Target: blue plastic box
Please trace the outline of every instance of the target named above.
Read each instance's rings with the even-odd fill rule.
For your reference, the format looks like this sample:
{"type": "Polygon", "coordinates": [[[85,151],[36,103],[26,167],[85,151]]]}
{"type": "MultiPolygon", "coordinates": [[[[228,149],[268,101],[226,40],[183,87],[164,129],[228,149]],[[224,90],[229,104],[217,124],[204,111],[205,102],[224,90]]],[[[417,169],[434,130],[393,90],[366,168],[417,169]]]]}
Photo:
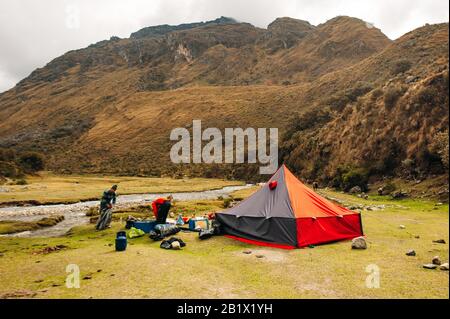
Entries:
{"type": "Polygon", "coordinates": [[[153,230],[157,223],[156,221],[135,221],[134,223],[133,221],[132,227],[134,227],[143,231],[146,233],[148,233],[153,230]]]}

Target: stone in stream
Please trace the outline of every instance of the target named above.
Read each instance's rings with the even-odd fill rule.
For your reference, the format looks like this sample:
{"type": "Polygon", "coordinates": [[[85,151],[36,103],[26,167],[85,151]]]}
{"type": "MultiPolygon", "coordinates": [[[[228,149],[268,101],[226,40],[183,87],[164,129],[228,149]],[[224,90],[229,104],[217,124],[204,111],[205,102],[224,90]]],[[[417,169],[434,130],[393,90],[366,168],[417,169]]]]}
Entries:
{"type": "Polygon", "coordinates": [[[424,263],[423,268],[428,269],[435,269],[439,266],[438,265],[432,264],[425,264],[424,263]]]}
{"type": "Polygon", "coordinates": [[[449,271],[449,263],[443,263],[439,268],[440,270],[449,271]]]}
{"type": "Polygon", "coordinates": [[[434,256],[432,260],[432,264],[437,265],[438,265],[438,266],[442,264],[441,260],[440,260],[439,256],[434,256]]]}
{"type": "Polygon", "coordinates": [[[415,250],[407,250],[409,251],[405,254],[408,256],[416,256],[416,254],[415,250]]]}
{"type": "Polygon", "coordinates": [[[367,249],[367,244],[365,238],[361,236],[361,237],[354,238],[352,241],[351,248],[354,249],[367,249]]]}

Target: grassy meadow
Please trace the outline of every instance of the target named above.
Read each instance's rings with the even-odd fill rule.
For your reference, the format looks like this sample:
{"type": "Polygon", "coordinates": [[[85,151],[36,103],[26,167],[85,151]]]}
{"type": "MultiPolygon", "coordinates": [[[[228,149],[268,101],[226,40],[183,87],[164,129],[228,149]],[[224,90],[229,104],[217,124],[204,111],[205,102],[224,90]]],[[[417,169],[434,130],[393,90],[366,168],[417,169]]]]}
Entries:
{"type": "Polygon", "coordinates": [[[100,198],[103,191],[115,184],[119,184],[118,194],[161,193],[171,192],[198,191],[203,191],[211,189],[215,189],[233,185],[243,185],[238,181],[229,181],[218,179],[197,178],[183,179],[161,178],[133,177],[124,176],[120,177],[116,176],[88,175],[60,175],[49,172],[44,172],[37,175],[27,177],[28,185],[2,185],[1,187],[7,189],[7,192],[0,192],[0,203],[28,201],[36,201],[40,203],[68,203],[83,200],[100,198]]]}
{"type": "MultiPolygon", "coordinates": [[[[76,227],[68,235],[57,238],[14,238],[0,237],[0,297],[7,298],[241,298],[449,298],[449,275],[447,271],[422,269],[422,265],[429,262],[438,254],[444,263],[448,261],[449,220],[448,205],[430,201],[406,199],[394,201],[386,197],[372,196],[367,200],[328,190],[321,190],[322,194],[356,205],[384,205],[386,209],[375,211],[363,211],[363,223],[368,245],[368,250],[352,250],[348,241],[295,250],[284,250],[248,245],[221,236],[202,241],[197,238],[197,234],[181,232],[175,236],[182,238],[188,245],[179,251],[165,250],[146,236],[128,241],[128,249],[123,252],[115,252],[114,247],[115,233],[123,228],[123,223],[114,221],[110,230],[95,232],[93,225],[76,227]],[[65,284],[67,274],[66,267],[70,264],[77,264],[80,270],[80,288],[67,288],[65,284]],[[380,288],[366,288],[367,268],[376,265],[380,272],[380,288]],[[404,255],[410,249],[414,249],[418,255],[412,257],[404,255]],[[446,244],[432,243],[437,239],[444,239],[446,244]],[[63,247],[54,250],[48,247],[63,247]]],[[[174,210],[178,212],[199,213],[222,209],[222,200],[210,200],[178,202],[174,210]]],[[[234,197],[248,197],[255,188],[237,192],[234,197]]]]}

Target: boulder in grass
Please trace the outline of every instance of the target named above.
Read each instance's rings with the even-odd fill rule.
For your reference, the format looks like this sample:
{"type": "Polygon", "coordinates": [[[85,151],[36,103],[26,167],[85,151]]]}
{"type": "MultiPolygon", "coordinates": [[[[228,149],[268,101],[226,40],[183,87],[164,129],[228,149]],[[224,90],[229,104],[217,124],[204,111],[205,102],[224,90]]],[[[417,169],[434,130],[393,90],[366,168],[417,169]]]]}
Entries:
{"type": "Polygon", "coordinates": [[[432,264],[425,264],[424,263],[423,268],[428,269],[435,269],[439,266],[438,265],[432,264]]]}
{"type": "Polygon", "coordinates": [[[361,236],[361,237],[354,238],[352,241],[352,246],[351,244],[352,249],[367,249],[367,244],[365,238],[361,236]]]}
{"type": "Polygon", "coordinates": [[[349,190],[350,195],[351,194],[361,194],[362,192],[362,191],[361,187],[357,186],[355,186],[353,187],[349,190]]]}
{"type": "Polygon", "coordinates": [[[449,271],[449,263],[445,263],[441,264],[439,268],[440,270],[449,271]]]}
{"type": "Polygon", "coordinates": [[[435,256],[434,258],[433,256],[432,262],[433,264],[438,265],[438,266],[442,264],[441,260],[440,260],[439,256],[435,256]]]}
{"type": "Polygon", "coordinates": [[[405,254],[408,256],[416,256],[416,254],[415,250],[407,250],[409,251],[405,254]]]}

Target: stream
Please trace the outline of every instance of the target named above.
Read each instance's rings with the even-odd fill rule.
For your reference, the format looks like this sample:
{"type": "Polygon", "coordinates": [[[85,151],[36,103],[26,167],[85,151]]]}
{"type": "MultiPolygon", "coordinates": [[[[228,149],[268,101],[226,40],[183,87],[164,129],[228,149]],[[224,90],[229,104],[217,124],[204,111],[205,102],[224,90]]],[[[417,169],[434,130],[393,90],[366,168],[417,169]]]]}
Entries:
{"type": "MultiPolygon", "coordinates": [[[[79,202],[71,204],[61,204],[49,205],[29,206],[25,207],[21,206],[13,206],[0,208],[0,220],[29,221],[35,221],[45,217],[57,215],[62,215],[66,218],[55,226],[43,228],[33,231],[28,231],[2,236],[25,237],[51,237],[64,235],[69,230],[73,227],[89,223],[89,217],[86,216],[86,212],[92,207],[97,207],[99,204],[99,200],[94,201],[79,202]]],[[[253,186],[251,183],[244,186],[229,186],[219,189],[195,192],[165,193],[153,193],[125,195],[118,195],[115,208],[119,209],[142,205],[150,205],[151,201],[160,197],[165,197],[172,193],[174,200],[182,201],[189,200],[200,200],[215,199],[220,196],[224,197],[228,197],[232,192],[253,186]]]]}

